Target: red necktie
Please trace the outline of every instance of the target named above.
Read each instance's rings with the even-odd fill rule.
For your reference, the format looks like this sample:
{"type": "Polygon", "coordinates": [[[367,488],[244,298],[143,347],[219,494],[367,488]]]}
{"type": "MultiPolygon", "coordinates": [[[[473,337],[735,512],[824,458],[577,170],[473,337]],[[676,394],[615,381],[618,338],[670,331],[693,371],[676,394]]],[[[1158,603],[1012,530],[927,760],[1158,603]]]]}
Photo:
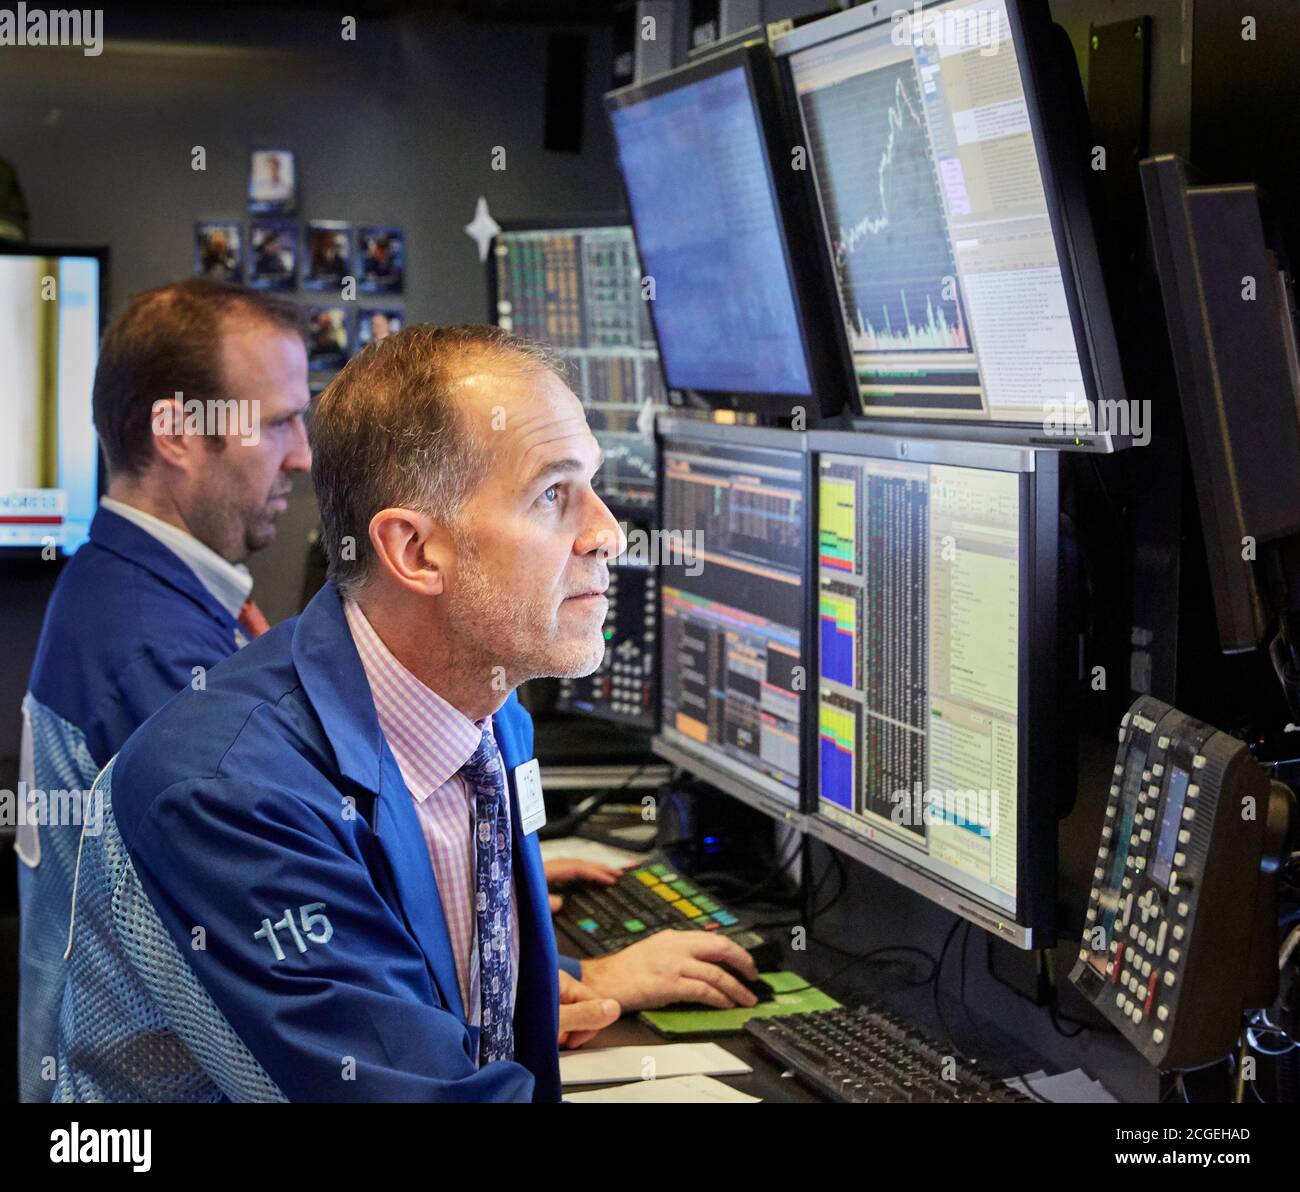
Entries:
{"type": "Polygon", "coordinates": [[[242,605],[237,618],[239,624],[246,632],[250,639],[258,637],[268,631],[270,627],[269,623],[260,609],[250,597],[242,605]]]}

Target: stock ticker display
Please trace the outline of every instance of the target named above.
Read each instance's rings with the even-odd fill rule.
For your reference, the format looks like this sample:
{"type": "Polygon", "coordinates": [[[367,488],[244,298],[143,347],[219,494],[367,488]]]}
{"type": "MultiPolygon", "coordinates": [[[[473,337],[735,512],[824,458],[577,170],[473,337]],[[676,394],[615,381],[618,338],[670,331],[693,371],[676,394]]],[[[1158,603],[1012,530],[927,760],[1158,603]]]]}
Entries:
{"type": "Polygon", "coordinates": [[[1008,910],[1015,910],[1017,833],[1021,548],[1019,478],[1015,473],[894,460],[825,455],[819,458],[818,625],[820,652],[817,737],[819,811],[823,816],[939,877],[1008,910]]]}
{"type": "Polygon", "coordinates": [[[730,773],[790,802],[797,802],[800,776],[800,714],[805,684],[800,680],[803,614],[805,474],[799,453],[752,447],[731,447],[668,441],[664,449],[664,524],[682,533],[687,558],[661,566],[661,605],[663,629],[661,719],[663,730],[730,773]]]}
{"type": "Polygon", "coordinates": [[[571,385],[585,407],[590,425],[606,455],[596,488],[603,498],[629,514],[653,509],[655,494],[654,450],[652,441],[638,429],[638,416],[647,404],[663,405],[666,400],[657,350],[641,290],[641,275],[631,229],[619,226],[501,232],[496,240],[494,254],[498,326],[550,344],[564,356],[571,385]]]}

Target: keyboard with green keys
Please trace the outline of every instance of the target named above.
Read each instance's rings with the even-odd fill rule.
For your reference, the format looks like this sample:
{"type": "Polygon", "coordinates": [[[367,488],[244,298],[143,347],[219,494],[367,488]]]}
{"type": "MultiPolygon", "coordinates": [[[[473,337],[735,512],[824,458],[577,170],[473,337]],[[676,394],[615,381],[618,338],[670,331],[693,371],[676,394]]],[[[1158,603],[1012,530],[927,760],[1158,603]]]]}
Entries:
{"type": "Polygon", "coordinates": [[[760,968],[776,968],[780,958],[779,949],[753,928],[752,922],[731,911],[666,863],[655,861],[626,872],[614,886],[581,886],[564,891],[564,905],[555,920],[557,927],[589,956],[607,955],[660,930],[669,929],[715,931],[728,936],[754,954],[760,968]]]}

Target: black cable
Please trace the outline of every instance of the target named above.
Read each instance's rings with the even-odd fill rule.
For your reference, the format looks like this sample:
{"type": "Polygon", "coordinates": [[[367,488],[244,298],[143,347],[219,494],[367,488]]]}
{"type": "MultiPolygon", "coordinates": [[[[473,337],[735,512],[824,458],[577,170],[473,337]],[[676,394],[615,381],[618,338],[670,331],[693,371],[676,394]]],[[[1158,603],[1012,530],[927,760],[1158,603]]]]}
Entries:
{"type": "MultiPolygon", "coordinates": [[[[815,984],[810,982],[803,985],[781,990],[781,994],[797,992],[828,986],[846,972],[855,967],[885,953],[896,952],[911,952],[918,953],[933,964],[935,959],[921,949],[906,945],[888,945],[872,949],[865,953],[855,956],[845,964],[834,970],[824,978],[818,980],[815,984]]],[[[925,981],[909,982],[909,984],[927,984],[929,977],[925,981]]],[[[896,961],[878,961],[875,963],[899,963],[896,961]]],[[[825,944],[837,952],[841,950],[825,944]]]]}
{"type": "Polygon", "coordinates": [[[649,759],[643,762],[617,787],[597,793],[586,806],[572,812],[551,824],[544,825],[538,832],[539,840],[555,839],[572,834],[575,829],[592,817],[597,811],[616,796],[626,790],[645,770],[650,763],[649,759]]]}
{"type": "Polygon", "coordinates": [[[1050,1022],[1058,1034],[1067,1039],[1074,1039],[1084,1032],[1093,1030],[1093,1025],[1060,1012],[1060,988],[1056,980],[1055,967],[1052,954],[1045,949],[1041,951],[1043,967],[1046,973],[1049,996],[1047,1007],[1050,1022]],[[1063,1029],[1062,1022],[1074,1026],[1075,1030],[1071,1032],[1063,1029]]]}
{"type": "Polygon", "coordinates": [[[1067,1039],[1074,1039],[1084,1032],[1091,1029],[1088,1025],[1080,1021],[1058,1014],[1056,1007],[1056,1000],[1054,996],[1048,1003],[1047,1008],[1051,1024],[1058,1034],[1067,1039]],[[1069,1022],[1075,1024],[1076,1028],[1072,1033],[1061,1028],[1061,1022],[1069,1022]]]}
{"type": "MultiPolygon", "coordinates": [[[[873,949],[864,955],[874,955],[881,952],[908,952],[913,953],[928,961],[931,967],[931,973],[926,976],[915,981],[906,982],[909,986],[916,987],[928,985],[932,979],[934,966],[936,962],[934,957],[923,949],[912,945],[891,945],[873,949]]],[[[855,954],[846,949],[810,932],[810,938],[821,947],[844,956],[854,956],[855,954]]]]}
{"type": "MultiPolygon", "coordinates": [[[[966,1000],[967,950],[973,929],[973,923],[966,921],[960,955],[960,991],[959,1004],[980,1047],[989,1055],[997,1055],[999,1051],[987,1042],[966,1000]]],[[[1049,1100],[1032,1087],[1026,1075],[1019,1077],[1021,1090],[1038,1104],[1054,1104],[1049,1100]]]]}
{"type": "Polygon", "coordinates": [[[994,967],[993,949],[994,945],[992,935],[987,935],[986,940],[986,967],[989,977],[995,982],[1016,996],[1033,1004],[1038,1004],[1034,999],[998,975],[994,967]]]}
{"type": "Polygon", "coordinates": [[[967,966],[967,951],[973,927],[972,923],[968,920],[964,924],[964,929],[959,957],[959,1005],[980,1047],[990,1055],[996,1055],[998,1050],[990,1046],[984,1038],[977,1022],[967,1003],[966,994],[967,966]]]}
{"type": "Polygon", "coordinates": [[[954,922],[946,937],[938,958],[933,975],[933,1000],[936,1013],[949,1041],[955,1048],[959,1045],[943,1013],[940,1003],[940,988],[942,969],[949,948],[955,936],[964,921],[958,918],[954,922]]]}
{"type": "Polygon", "coordinates": [[[793,842],[794,847],[787,858],[781,862],[764,878],[759,882],[744,890],[738,895],[733,895],[728,901],[734,905],[747,901],[765,889],[786,872],[789,868],[799,857],[803,839],[797,834],[793,842]]]}
{"type": "MultiPolygon", "coordinates": [[[[813,917],[815,919],[828,913],[840,900],[846,892],[848,883],[847,872],[843,859],[838,852],[831,850],[831,858],[838,880],[837,886],[833,896],[826,904],[819,908],[814,906],[813,917]]],[[[826,878],[829,874],[824,874],[814,891],[814,902],[826,878]]]]}
{"type": "Polygon", "coordinates": [[[1046,1002],[1040,1002],[999,976],[993,967],[993,936],[986,938],[986,970],[991,979],[1018,998],[1027,1002],[1036,1009],[1047,1008],[1052,1026],[1056,1032],[1066,1038],[1074,1038],[1083,1032],[1097,1029],[1092,1025],[1059,1012],[1059,988],[1051,975],[1046,951],[1042,949],[1033,950],[1049,974],[1047,981],[1049,996],[1046,1002]],[[1061,1028],[1062,1022],[1079,1028],[1070,1033],[1061,1028]]]}
{"type": "Polygon", "coordinates": [[[959,964],[959,975],[960,979],[959,990],[959,1003],[969,1020],[970,1013],[966,1006],[966,977],[967,949],[969,944],[972,924],[966,921],[961,948],[959,964]]]}
{"type": "MultiPolygon", "coordinates": [[[[778,860],[770,871],[758,882],[747,887],[742,887],[739,893],[725,894],[715,889],[719,885],[738,885],[741,879],[721,871],[707,871],[692,875],[692,880],[706,891],[731,906],[738,906],[751,900],[785,872],[799,857],[800,843],[797,839],[792,854],[783,861],[778,860]]],[[[774,906],[793,905],[789,897],[768,899],[774,906]]]]}
{"type": "MultiPolygon", "coordinates": [[[[829,911],[844,894],[847,882],[846,870],[838,854],[832,851],[830,860],[825,870],[814,886],[813,895],[814,903],[833,869],[841,878],[833,897],[820,908],[814,906],[810,915],[814,921],[829,911]]],[[[754,927],[758,929],[785,928],[801,925],[802,915],[792,919],[754,921],[754,927]]]]}
{"type": "Polygon", "coordinates": [[[996,1054],[995,1050],[986,1043],[970,1009],[967,1004],[966,995],[967,963],[967,949],[970,941],[972,926],[970,922],[966,920],[959,957],[959,1005],[981,1047],[991,1054],[996,1054]]]}

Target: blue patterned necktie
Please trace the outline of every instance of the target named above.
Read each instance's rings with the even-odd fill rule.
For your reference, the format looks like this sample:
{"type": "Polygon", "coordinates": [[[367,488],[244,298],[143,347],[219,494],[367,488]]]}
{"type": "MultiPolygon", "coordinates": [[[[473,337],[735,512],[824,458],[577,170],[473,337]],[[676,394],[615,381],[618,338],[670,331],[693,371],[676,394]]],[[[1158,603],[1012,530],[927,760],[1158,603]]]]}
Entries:
{"type": "Polygon", "coordinates": [[[511,997],[511,852],[508,828],[508,809],[504,766],[490,726],[483,731],[479,747],[460,772],[474,796],[475,902],[479,963],[480,1007],[480,1066],[493,1061],[513,1059],[514,1048],[511,997]]]}

